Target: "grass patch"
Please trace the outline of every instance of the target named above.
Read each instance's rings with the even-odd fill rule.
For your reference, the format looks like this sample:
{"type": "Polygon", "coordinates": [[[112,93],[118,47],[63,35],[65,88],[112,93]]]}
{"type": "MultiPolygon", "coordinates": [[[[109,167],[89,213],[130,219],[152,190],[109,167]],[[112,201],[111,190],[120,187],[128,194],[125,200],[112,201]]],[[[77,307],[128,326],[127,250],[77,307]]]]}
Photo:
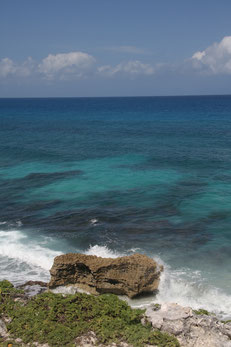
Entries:
{"type": "Polygon", "coordinates": [[[221,322],[225,324],[230,323],[231,323],[231,320],[222,320],[221,322]]]}
{"type": "Polygon", "coordinates": [[[143,315],[144,311],[139,309],[132,309],[126,302],[122,301],[115,295],[102,295],[97,297],[81,293],[70,295],[54,294],[49,292],[37,295],[27,302],[15,301],[15,296],[20,295],[21,291],[17,291],[7,280],[0,282],[0,315],[10,317],[11,321],[6,325],[12,337],[22,339],[24,343],[30,343],[34,342],[47,343],[51,346],[74,346],[75,338],[91,330],[95,332],[100,343],[106,343],[123,341],[131,344],[135,347],[142,347],[148,344],[152,344],[162,347],[178,347],[180,346],[176,338],[159,331],[153,331],[150,325],[143,326],[140,321],[143,315]]]}
{"type": "Polygon", "coordinates": [[[197,310],[193,310],[193,314],[194,313],[197,315],[203,315],[212,316],[210,315],[214,316],[214,313],[212,313],[206,310],[201,308],[202,309],[197,310]]]}

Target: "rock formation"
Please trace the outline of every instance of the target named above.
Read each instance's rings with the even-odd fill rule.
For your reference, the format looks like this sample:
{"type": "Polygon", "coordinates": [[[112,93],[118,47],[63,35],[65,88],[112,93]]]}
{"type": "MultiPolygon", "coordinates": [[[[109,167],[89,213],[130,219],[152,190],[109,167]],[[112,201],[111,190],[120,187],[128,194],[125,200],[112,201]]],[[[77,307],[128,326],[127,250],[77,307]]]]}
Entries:
{"type": "Polygon", "coordinates": [[[50,271],[51,275],[51,282],[48,284],[49,288],[54,288],[58,286],[71,285],[75,285],[79,288],[93,294],[104,293],[113,293],[119,295],[126,295],[131,298],[143,293],[149,293],[154,291],[158,288],[160,273],[163,269],[154,260],[144,255],[136,254],[130,256],[120,257],[115,259],[109,258],[103,258],[95,256],[69,253],[64,255],[58,256],[54,259],[53,265],[50,271]]]}
{"type": "Polygon", "coordinates": [[[147,319],[150,321],[154,329],[157,329],[175,336],[180,343],[180,347],[231,347],[231,323],[225,324],[218,320],[216,316],[211,315],[195,314],[191,308],[187,307],[183,307],[177,304],[171,303],[162,304],[159,310],[154,306],[147,309],[145,314],[147,319]]]}

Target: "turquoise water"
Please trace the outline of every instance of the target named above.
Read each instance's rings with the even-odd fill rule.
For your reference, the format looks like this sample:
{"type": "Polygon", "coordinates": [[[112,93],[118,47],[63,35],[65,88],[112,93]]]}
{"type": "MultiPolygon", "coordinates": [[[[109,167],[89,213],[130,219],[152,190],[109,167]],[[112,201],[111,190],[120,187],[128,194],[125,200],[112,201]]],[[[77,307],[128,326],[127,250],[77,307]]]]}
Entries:
{"type": "Polygon", "coordinates": [[[165,267],[158,296],[145,300],[175,301],[195,307],[205,307],[227,317],[231,317],[231,277],[230,273],[231,245],[231,97],[227,96],[205,97],[113,98],[0,99],[0,272],[0,278],[8,278],[17,284],[29,279],[49,279],[49,270],[55,255],[70,251],[107,256],[115,256],[141,252],[158,259],[165,267]]]}

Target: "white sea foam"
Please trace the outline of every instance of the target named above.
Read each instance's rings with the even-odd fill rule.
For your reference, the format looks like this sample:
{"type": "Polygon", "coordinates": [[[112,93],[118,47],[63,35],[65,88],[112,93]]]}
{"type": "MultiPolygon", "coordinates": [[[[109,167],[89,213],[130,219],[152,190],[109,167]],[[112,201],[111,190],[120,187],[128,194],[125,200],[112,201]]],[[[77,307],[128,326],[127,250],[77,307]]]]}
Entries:
{"type": "Polygon", "coordinates": [[[74,285],[69,285],[67,286],[61,286],[54,288],[56,289],[51,289],[52,292],[58,294],[69,294],[82,293],[91,294],[85,290],[83,290],[74,285]]]}
{"type": "Polygon", "coordinates": [[[100,257],[109,258],[114,258],[125,255],[126,254],[120,254],[117,252],[110,250],[107,246],[103,246],[95,245],[94,246],[90,246],[90,247],[87,251],[83,252],[87,255],[95,255],[100,257]]]}
{"type": "Polygon", "coordinates": [[[38,266],[46,270],[49,270],[52,264],[54,257],[62,253],[41,246],[38,244],[28,239],[27,235],[17,230],[13,230],[11,231],[0,231],[0,255],[9,257],[10,258],[14,258],[25,262],[31,265],[38,266]]]}
{"type": "Polygon", "coordinates": [[[154,301],[159,303],[170,302],[175,302],[183,306],[189,306],[195,309],[203,308],[225,319],[231,319],[231,296],[223,292],[222,289],[212,286],[208,284],[200,271],[190,271],[190,269],[173,270],[171,267],[165,264],[164,267],[164,272],[162,273],[159,288],[159,292],[154,301]]]}
{"type": "Polygon", "coordinates": [[[90,224],[95,225],[98,223],[98,219],[94,218],[90,220],[90,224]]]}
{"type": "MultiPolygon", "coordinates": [[[[11,230],[9,231],[0,231],[0,277],[10,280],[18,284],[30,279],[36,279],[45,280],[49,279],[49,270],[52,265],[54,257],[62,253],[45,247],[29,238],[26,234],[18,230],[11,230]]],[[[45,244],[45,239],[41,243],[45,244]]]]}

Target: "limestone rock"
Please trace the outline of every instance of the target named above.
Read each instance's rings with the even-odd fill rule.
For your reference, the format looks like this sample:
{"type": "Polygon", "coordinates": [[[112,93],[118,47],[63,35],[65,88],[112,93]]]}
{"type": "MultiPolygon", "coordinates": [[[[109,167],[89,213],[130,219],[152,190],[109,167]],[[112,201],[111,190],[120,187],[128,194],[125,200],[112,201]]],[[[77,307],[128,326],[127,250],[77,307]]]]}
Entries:
{"type": "Polygon", "coordinates": [[[76,285],[80,288],[92,294],[103,293],[113,293],[119,295],[127,295],[131,298],[142,293],[149,293],[155,291],[158,287],[160,274],[163,268],[158,265],[154,260],[144,255],[136,254],[130,256],[120,257],[115,259],[109,258],[104,258],[88,255],[70,253],[65,255],[57,256],[54,260],[53,266],[50,271],[51,275],[51,282],[48,284],[49,288],[54,288],[58,286],[71,285],[76,285]]]}
{"type": "Polygon", "coordinates": [[[7,337],[8,335],[7,329],[5,324],[3,320],[1,318],[0,321],[0,337],[3,338],[7,337]]]}
{"type": "Polygon", "coordinates": [[[31,297],[41,293],[45,291],[46,291],[47,287],[47,283],[46,282],[38,281],[27,281],[27,282],[23,284],[18,287],[19,288],[23,289],[25,293],[28,297],[31,297]]]}
{"type": "Polygon", "coordinates": [[[145,315],[155,329],[159,329],[162,331],[176,336],[180,343],[181,347],[231,347],[231,324],[225,324],[218,320],[215,316],[197,315],[188,307],[183,307],[177,304],[168,303],[161,306],[160,310],[156,310],[151,307],[147,308],[145,315]]]}
{"type": "Polygon", "coordinates": [[[85,334],[77,338],[76,337],[75,345],[79,347],[91,347],[95,346],[102,347],[133,347],[133,346],[124,342],[121,342],[106,344],[107,345],[103,344],[99,343],[99,342],[96,335],[93,331],[90,331],[85,334]]]}

